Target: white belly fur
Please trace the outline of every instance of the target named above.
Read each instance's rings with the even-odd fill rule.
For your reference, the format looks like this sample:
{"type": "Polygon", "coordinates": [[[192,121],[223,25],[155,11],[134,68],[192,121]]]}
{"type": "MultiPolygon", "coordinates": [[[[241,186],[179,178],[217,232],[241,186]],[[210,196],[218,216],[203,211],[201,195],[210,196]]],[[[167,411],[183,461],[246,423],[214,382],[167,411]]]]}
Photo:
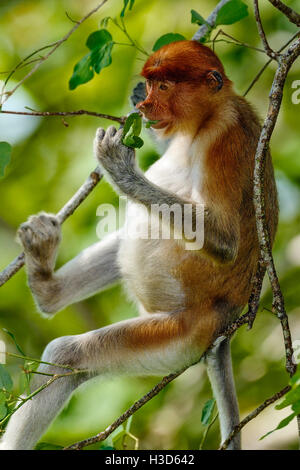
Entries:
{"type": "MultiPolygon", "coordinates": [[[[172,276],[172,271],[176,268],[176,264],[180,264],[183,258],[191,254],[182,248],[182,256],[174,258],[174,244],[179,242],[172,240],[155,240],[147,239],[148,229],[148,214],[145,208],[133,202],[129,202],[127,216],[125,224],[129,234],[139,233],[141,238],[137,239],[124,238],[121,242],[119,254],[119,262],[129,295],[137,301],[142,312],[168,312],[183,309],[185,304],[185,295],[179,281],[172,276]]],[[[201,167],[203,155],[199,141],[196,145],[188,137],[179,135],[174,138],[166,152],[146,173],[147,179],[160,187],[178,195],[183,198],[197,202],[202,202],[201,193],[202,180],[201,167]]]]}

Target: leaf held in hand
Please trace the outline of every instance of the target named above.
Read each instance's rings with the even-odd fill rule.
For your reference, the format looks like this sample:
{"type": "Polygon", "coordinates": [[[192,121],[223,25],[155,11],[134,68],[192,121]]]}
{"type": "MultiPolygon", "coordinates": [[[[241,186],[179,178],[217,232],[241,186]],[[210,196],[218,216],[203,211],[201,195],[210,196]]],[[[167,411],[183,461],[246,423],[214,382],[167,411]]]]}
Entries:
{"type": "Polygon", "coordinates": [[[167,33],[159,38],[155,43],[152,50],[155,51],[156,51],[165,45],[169,44],[173,42],[184,40],[186,39],[183,35],[175,33],[167,33]]]}
{"type": "Polygon", "coordinates": [[[144,144],[143,140],[139,136],[142,129],[142,119],[139,113],[131,113],[128,117],[124,125],[123,134],[123,141],[122,139],[123,144],[129,147],[134,148],[141,148],[144,144]]]}

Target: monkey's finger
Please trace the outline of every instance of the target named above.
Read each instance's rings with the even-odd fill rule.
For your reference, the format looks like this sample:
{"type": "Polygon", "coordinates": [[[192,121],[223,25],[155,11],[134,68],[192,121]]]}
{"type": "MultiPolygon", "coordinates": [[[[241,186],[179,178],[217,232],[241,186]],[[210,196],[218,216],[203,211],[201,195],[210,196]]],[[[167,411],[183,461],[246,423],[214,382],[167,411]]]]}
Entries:
{"type": "Polygon", "coordinates": [[[106,136],[107,138],[111,138],[115,136],[113,135],[115,135],[117,131],[115,127],[113,126],[109,126],[109,127],[106,132],[106,136]]]}
{"type": "Polygon", "coordinates": [[[98,128],[96,132],[96,140],[100,141],[98,140],[102,141],[103,137],[104,139],[105,134],[105,130],[102,128],[98,128]]]}
{"type": "Polygon", "coordinates": [[[33,233],[31,228],[27,222],[26,222],[22,224],[21,224],[17,232],[17,234],[16,241],[24,246],[28,246],[30,243],[30,241],[32,238],[33,233]]]}
{"type": "Polygon", "coordinates": [[[46,224],[50,224],[54,226],[55,227],[59,226],[59,223],[56,216],[53,214],[46,213],[44,212],[40,212],[38,215],[38,216],[42,222],[46,224]]]}
{"type": "Polygon", "coordinates": [[[124,131],[123,127],[122,129],[119,129],[116,133],[114,137],[115,144],[116,143],[122,143],[122,142],[124,131]]]}

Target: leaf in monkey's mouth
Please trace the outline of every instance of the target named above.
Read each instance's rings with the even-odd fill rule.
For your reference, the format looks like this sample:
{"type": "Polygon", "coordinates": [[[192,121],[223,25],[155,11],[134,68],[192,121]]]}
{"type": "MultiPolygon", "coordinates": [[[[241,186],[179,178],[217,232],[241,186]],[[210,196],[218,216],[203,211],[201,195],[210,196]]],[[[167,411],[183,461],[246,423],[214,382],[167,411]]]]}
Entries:
{"type": "Polygon", "coordinates": [[[146,123],[146,128],[150,128],[153,127],[161,121],[158,120],[147,120],[146,123]]]}

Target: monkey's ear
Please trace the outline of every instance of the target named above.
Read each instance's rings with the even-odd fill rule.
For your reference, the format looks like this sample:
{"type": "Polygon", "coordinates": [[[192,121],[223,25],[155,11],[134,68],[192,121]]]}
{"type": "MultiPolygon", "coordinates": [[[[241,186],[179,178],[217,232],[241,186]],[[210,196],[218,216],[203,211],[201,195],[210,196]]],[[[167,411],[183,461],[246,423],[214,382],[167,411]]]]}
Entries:
{"type": "Polygon", "coordinates": [[[209,87],[215,90],[215,91],[219,91],[223,86],[223,80],[222,76],[219,72],[215,70],[212,70],[208,72],[206,77],[208,82],[209,87]]]}

